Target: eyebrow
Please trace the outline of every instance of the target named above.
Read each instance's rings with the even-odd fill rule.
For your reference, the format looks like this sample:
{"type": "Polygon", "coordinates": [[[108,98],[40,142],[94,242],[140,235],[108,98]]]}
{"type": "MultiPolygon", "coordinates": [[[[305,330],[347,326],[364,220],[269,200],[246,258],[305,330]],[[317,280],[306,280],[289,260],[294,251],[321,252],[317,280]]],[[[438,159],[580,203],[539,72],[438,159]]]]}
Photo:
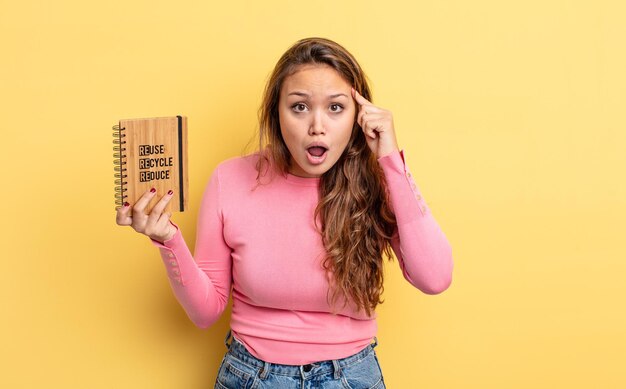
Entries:
{"type": "MultiPolygon", "coordinates": [[[[310,97],[310,94],[303,92],[292,92],[288,94],[288,96],[292,95],[296,95],[306,97],[310,97]]],[[[343,93],[339,93],[337,94],[330,95],[327,97],[331,98],[335,98],[340,96],[349,97],[345,94],[343,93]]]]}

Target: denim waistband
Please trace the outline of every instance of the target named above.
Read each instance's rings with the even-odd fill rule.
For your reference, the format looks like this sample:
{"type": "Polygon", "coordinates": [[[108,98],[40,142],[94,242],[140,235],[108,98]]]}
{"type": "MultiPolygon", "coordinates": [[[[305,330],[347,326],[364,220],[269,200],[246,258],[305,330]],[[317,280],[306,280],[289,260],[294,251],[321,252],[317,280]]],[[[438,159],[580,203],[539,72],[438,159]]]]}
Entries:
{"type": "Polygon", "coordinates": [[[254,368],[262,368],[262,378],[271,372],[273,374],[296,377],[323,374],[334,372],[335,376],[338,377],[342,368],[349,366],[367,357],[379,343],[375,336],[374,341],[357,353],[347,357],[339,359],[322,361],[304,365],[289,365],[266,362],[257,358],[248,351],[243,344],[233,337],[230,329],[225,337],[225,343],[228,349],[228,353],[242,362],[254,368]],[[233,338],[229,345],[229,338],[233,338]]]}

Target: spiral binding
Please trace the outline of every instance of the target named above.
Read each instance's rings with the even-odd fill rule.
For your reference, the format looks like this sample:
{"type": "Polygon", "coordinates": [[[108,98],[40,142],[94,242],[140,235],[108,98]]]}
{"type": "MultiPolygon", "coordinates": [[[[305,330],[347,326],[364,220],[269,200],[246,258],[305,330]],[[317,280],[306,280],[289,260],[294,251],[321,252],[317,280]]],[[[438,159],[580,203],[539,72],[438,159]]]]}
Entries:
{"type": "Polygon", "coordinates": [[[120,128],[119,124],[113,127],[113,152],[114,162],[115,192],[115,199],[116,209],[119,209],[124,203],[127,196],[125,193],[128,189],[124,186],[128,184],[128,182],[124,180],[128,176],[124,173],[128,170],[123,166],[127,164],[125,160],[127,154],[123,153],[127,150],[124,146],[127,142],[123,139],[127,135],[122,131],[126,128],[120,128]]]}

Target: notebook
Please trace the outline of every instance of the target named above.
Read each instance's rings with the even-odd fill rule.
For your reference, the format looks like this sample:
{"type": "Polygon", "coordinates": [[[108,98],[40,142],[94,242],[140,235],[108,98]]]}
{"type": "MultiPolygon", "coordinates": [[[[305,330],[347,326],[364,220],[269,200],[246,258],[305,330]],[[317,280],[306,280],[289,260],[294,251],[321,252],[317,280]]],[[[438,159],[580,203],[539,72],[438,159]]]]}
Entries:
{"type": "Polygon", "coordinates": [[[168,204],[165,211],[174,212],[181,212],[187,210],[188,198],[187,129],[187,118],[182,116],[124,119],[120,120],[118,125],[113,126],[115,185],[115,200],[117,210],[127,201],[133,206],[142,195],[153,187],[156,189],[156,195],[146,208],[146,213],[150,212],[159,199],[170,190],[174,192],[173,197],[168,204]]]}

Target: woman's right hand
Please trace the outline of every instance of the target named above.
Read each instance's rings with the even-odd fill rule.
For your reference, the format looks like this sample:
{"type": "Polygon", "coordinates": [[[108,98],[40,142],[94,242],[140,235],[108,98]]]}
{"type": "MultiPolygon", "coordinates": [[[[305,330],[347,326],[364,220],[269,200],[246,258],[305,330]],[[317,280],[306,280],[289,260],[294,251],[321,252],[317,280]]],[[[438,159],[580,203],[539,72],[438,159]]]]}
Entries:
{"type": "Polygon", "coordinates": [[[122,226],[131,226],[134,230],[162,243],[167,240],[171,239],[177,231],[176,227],[170,223],[171,212],[163,213],[166,206],[173,196],[173,191],[170,191],[161,198],[153,208],[150,214],[145,214],[144,210],[156,194],[156,190],[153,188],[149,191],[145,192],[132,208],[132,216],[128,215],[131,207],[127,201],[122,207],[117,210],[116,223],[122,226]]]}

